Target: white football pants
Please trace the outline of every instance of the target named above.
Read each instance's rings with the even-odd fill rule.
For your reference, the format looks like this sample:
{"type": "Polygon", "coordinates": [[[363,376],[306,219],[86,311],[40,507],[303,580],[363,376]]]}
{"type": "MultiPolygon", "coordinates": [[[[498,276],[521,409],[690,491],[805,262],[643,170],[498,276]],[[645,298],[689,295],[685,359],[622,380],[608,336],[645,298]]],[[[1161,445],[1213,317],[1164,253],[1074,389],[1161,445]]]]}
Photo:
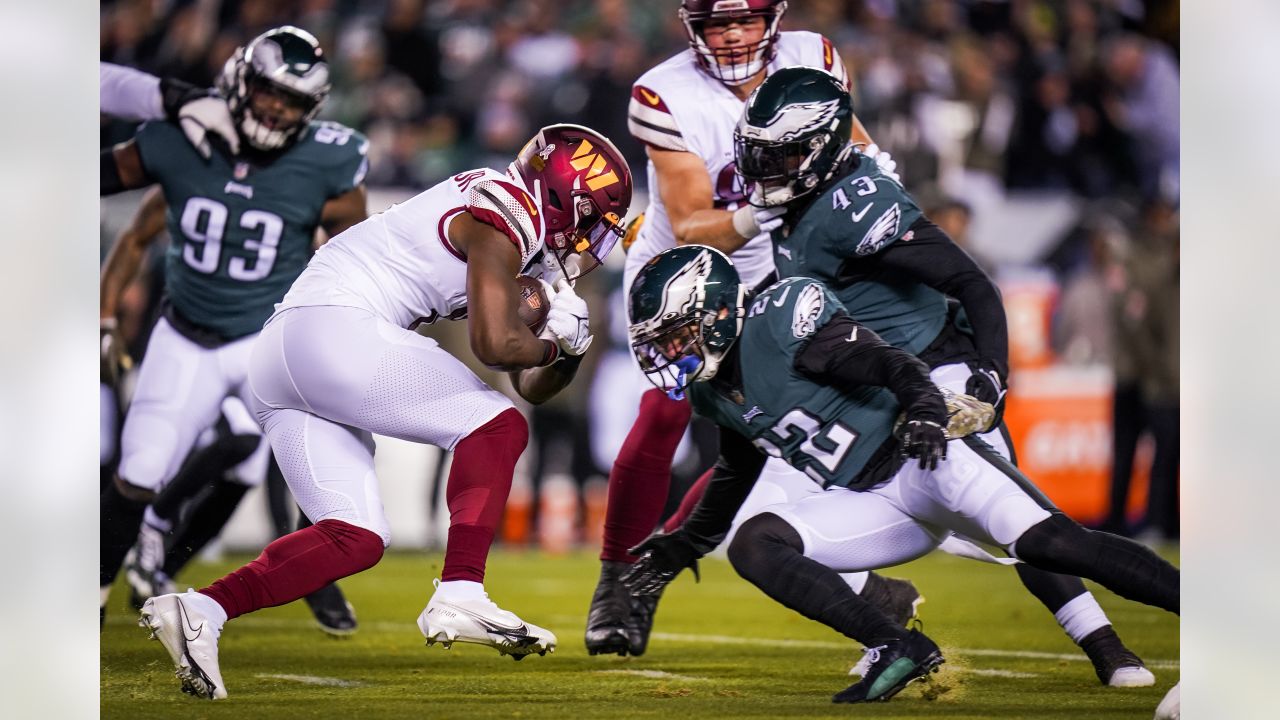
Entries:
{"type": "Polygon", "coordinates": [[[307,306],[288,309],[269,320],[253,348],[249,372],[253,410],[264,429],[283,474],[301,509],[313,523],[332,518],[375,532],[389,545],[390,533],[374,470],[372,433],[453,449],[459,441],[513,405],[507,397],[492,389],[433,340],[394,325],[362,309],[338,306],[307,306]]]}
{"type": "MultiPolygon", "coordinates": [[[[944,551],[989,562],[1006,563],[963,539],[951,537],[950,528],[923,532],[907,527],[917,524],[900,509],[877,500],[867,500],[854,511],[840,503],[832,503],[843,508],[828,515],[811,510],[800,516],[787,510],[813,496],[820,503],[835,499],[833,493],[855,496],[865,494],[837,488],[825,491],[802,472],[796,470],[779,458],[770,458],[751,492],[734,519],[732,528],[720,548],[727,548],[741,523],[762,512],[772,512],[786,519],[805,540],[805,555],[841,572],[844,579],[858,593],[866,583],[866,571],[886,566],[875,562],[884,555],[874,546],[882,540],[892,542],[905,531],[912,539],[911,546],[924,548],[916,557],[941,544],[944,551]],[[838,565],[831,565],[823,559],[834,555],[856,555],[864,549],[870,553],[865,557],[846,558],[838,565]],[[870,538],[839,550],[828,546],[845,544],[853,536],[849,533],[870,538]],[[855,511],[857,516],[840,514],[855,511]]],[[[962,394],[971,371],[964,363],[953,363],[933,369],[930,377],[939,386],[962,394]]],[[[997,428],[979,436],[1005,458],[1009,458],[1008,445],[997,428]]],[[[957,442],[948,445],[948,455],[955,450],[957,442]]],[[[1048,515],[1033,513],[1039,520],[1048,515]]]]}
{"type": "MultiPolygon", "coordinates": [[[[247,369],[254,334],[214,349],[205,348],[182,336],[162,316],[153,330],[140,368],[135,391],[127,412],[121,439],[120,477],[132,485],[158,492],[173,478],[200,435],[214,424],[222,413],[225,398],[236,397],[248,404],[247,369]]],[[[237,469],[238,480],[247,484],[257,484],[265,474],[265,445],[237,469]]],[[[250,423],[238,422],[229,414],[236,432],[258,432],[250,423]]]]}

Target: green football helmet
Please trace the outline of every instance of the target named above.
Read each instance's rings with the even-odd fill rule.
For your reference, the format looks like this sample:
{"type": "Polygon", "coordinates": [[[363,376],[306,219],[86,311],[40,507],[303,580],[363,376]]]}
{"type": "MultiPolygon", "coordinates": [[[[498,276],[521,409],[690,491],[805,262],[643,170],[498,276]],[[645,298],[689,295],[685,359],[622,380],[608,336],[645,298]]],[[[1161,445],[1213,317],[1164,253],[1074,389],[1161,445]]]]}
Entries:
{"type": "Polygon", "coordinates": [[[331,89],[329,67],[316,38],[304,30],[288,25],[266,31],[235,51],[226,62],[217,82],[218,89],[225,99],[241,135],[254,149],[273,152],[289,145],[316,115],[331,89]],[[295,123],[281,125],[269,117],[260,117],[253,109],[251,99],[258,92],[276,95],[302,111],[301,119],[295,123]]]}
{"type": "Polygon", "coordinates": [[[751,205],[769,207],[784,205],[812,191],[832,175],[840,164],[854,149],[850,137],[853,120],[852,102],[846,88],[832,75],[816,68],[793,67],[782,69],[768,76],[748,99],[742,116],[735,130],[735,156],[737,171],[743,178],[751,205]]]}
{"type": "Polygon", "coordinates": [[[731,261],[722,252],[706,246],[686,245],[665,250],[648,261],[634,279],[629,296],[630,334],[633,352],[646,375],[654,385],[666,391],[674,399],[682,399],[684,390],[693,382],[708,381],[715,376],[723,359],[739,336],[745,316],[744,300],[746,292],[731,261]]]}

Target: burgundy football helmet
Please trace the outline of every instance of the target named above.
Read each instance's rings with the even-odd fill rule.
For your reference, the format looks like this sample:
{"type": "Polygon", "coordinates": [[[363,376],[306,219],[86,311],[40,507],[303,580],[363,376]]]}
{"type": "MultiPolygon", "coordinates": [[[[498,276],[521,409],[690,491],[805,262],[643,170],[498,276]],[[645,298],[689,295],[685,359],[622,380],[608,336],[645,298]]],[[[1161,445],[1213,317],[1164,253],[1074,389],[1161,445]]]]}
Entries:
{"type": "Polygon", "coordinates": [[[679,15],[700,68],[715,78],[728,85],[740,85],[756,75],[774,57],[781,19],[787,10],[787,0],[682,0],[679,15]],[[751,18],[763,17],[765,21],[765,33],[758,43],[741,48],[714,50],[705,43],[704,27],[707,21],[751,18]],[[742,49],[749,51],[746,61],[719,63],[719,59],[742,49]]]}
{"type": "Polygon", "coordinates": [[[544,127],[524,146],[511,166],[511,172],[522,180],[528,190],[538,199],[546,227],[546,248],[558,263],[567,280],[573,280],[598,267],[624,234],[622,222],[632,199],[633,181],[627,162],[613,144],[602,135],[585,127],[571,124],[557,124],[544,127]]]}

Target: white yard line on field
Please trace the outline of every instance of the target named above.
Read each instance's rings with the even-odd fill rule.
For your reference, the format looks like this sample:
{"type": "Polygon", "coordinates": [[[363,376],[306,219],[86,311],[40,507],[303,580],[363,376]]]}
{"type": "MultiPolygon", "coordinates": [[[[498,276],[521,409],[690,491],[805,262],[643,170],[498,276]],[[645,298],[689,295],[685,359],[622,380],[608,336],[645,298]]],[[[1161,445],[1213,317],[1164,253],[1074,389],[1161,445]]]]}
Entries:
{"type": "Polygon", "coordinates": [[[627,675],[653,679],[658,679],[688,681],[703,681],[710,680],[710,678],[682,675],[656,670],[624,669],[616,670],[603,670],[593,671],[597,674],[627,675]]]}
{"type": "MultiPolygon", "coordinates": [[[[844,642],[809,640],[773,639],[712,635],[669,633],[655,632],[651,636],[656,639],[680,642],[733,645],[767,645],[777,647],[824,649],[850,649],[856,647],[852,641],[844,642]]],[[[987,656],[1080,662],[1087,662],[1088,658],[1082,652],[1075,654],[981,648],[946,648],[957,655],[987,656]]],[[[1178,660],[1145,660],[1147,666],[1152,668],[1173,669],[1179,667],[1178,660]]]]}
{"type": "Polygon", "coordinates": [[[297,682],[310,685],[341,687],[358,687],[366,685],[362,682],[335,678],[305,675],[287,674],[256,674],[255,676],[259,678],[284,680],[297,682]]]}

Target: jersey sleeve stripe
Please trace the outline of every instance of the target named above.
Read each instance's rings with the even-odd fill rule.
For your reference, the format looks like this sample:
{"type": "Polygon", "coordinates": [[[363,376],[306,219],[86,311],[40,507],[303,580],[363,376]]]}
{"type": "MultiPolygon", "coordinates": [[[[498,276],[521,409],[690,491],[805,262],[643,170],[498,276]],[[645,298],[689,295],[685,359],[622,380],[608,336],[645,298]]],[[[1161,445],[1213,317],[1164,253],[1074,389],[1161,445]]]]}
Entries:
{"type": "Polygon", "coordinates": [[[505,232],[515,245],[520,255],[522,262],[531,254],[535,240],[528,237],[523,226],[495,195],[480,185],[476,185],[473,190],[482,195],[492,203],[501,217],[495,216],[494,212],[490,210],[473,206],[470,209],[473,216],[482,221],[492,225],[496,228],[505,232]]]}
{"type": "Polygon", "coordinates": [[[634,100],[630,104],[628,118],[628,129],[634,137],[647,144],[664,149],[687,151],[687,145],[682,134],[671,115],[645,106],[634,100]]]}
{"type": "Polygon", "coordinates": [[[466,209],[463,205],[449,210],[442,215],[438,223],[438,237],[442,244],[448,252],[460,261],[466,263],[466,257],[453,246],[447,234],[447,228],[451,220],[466,209]]]}

